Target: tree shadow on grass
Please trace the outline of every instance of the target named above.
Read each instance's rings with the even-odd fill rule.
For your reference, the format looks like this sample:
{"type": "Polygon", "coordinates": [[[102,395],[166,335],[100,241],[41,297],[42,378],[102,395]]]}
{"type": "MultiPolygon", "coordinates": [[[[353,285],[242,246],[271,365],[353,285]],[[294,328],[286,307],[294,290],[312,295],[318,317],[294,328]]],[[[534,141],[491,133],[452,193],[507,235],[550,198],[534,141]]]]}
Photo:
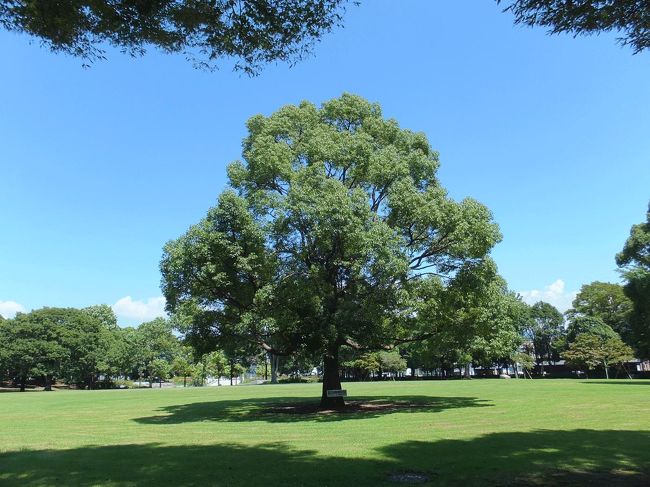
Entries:
{"type": "MultiPolygon", "coordinates": [[[[397,474],[418,473],[429,478],[428,485],[445,486],[583,486],[597,487],[622,486],[648,486],[650,481],[648,445],[650,441],[650,431],[540,430],[531,432],[495,433],[467,440],[405,441],[368,451],[364,458],[320,455],[316,450],[299,450],[282,443],[251,446],[236,444],[190,445],[135,444],[85,447],[67,450],[27,450],[0,454],[0,484],[4,487],[58,485],[77,487],[108,485],[113,487],[142,486],[307,486],[353,485],[357,487],[396,484],[388,479],[397,474]]],[[[315,439],[315,444],[336,439],[315,439]]]]}
{"type": "Polygon", "coordinates": [[[317,400],[294,397],[250,398],[246,399],[199,402],[166,406],[159,409],[162,414],[134,419],[137,423],[148,424],[174,424],[205,421],[229,422],[260,421],[278,423],[308,421],[337,421],[355,419],[365,419],[398,412],[438,412],[450,409],[476,407],[487,407],[492,405],[490,401],[469,397],[396,396],[378,397],[373,396],[365,397],[357,397],[353,400],[348,400],[343,410],[321,410],[317,400]]]}
{"type": "Polygon", "coordinates": [[[650,386],[650,380],[646,379],[642,380],[628,380],[630,379],[613,380],[598,380],[584,381],[581,383],[586,384],[609,385],[642,385],[640,386],[646,385],[650,386]]]}

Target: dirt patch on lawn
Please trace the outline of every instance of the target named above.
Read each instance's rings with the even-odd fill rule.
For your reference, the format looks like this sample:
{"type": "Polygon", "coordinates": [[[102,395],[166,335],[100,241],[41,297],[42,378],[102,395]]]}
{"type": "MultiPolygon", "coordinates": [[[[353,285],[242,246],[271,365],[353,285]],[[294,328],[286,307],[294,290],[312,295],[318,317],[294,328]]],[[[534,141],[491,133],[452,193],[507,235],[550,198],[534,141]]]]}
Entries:
{"type": "Polygon", "coordinates": [[[344,407],[340,409],[322,409],[318,403],[302,403],[286,404],[267,408],[262,410],[263,414],[315,415],[331,415],[369,412],[367,413],[402,411],[414,411],[420,409],[427,409],[430,405],[422,403],[414,403],[406,401],[391,401],[377,400],[369,401],[351,400],[346,402],[344,407]]]}

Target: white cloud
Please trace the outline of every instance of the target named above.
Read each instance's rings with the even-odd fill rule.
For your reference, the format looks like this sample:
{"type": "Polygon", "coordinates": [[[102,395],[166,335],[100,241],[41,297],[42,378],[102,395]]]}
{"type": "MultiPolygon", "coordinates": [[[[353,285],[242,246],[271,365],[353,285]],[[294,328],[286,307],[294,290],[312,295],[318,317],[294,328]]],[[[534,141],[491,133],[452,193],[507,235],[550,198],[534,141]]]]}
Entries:
{"type": "Polygon", "coordinates": [[[162,317],[166,316],[165,309],[165,298],[161,296],[157,297],[149,298],[145,301],[141,300],[133,300],[131,296],[125,296],[112,305],[112,309],[119,318],[141,321],[149,321],[158,317],[162,317]]]}
{"type": "Polygon", "coordinates": [[[531,305],[539,301],[544,301],[556,307],[559,311],[564,312],[570,308],[571,304],[577,293],[577,291],[566,292],[566,288],[565,283],[562,279],[558,279],[540,291],[536,289],[525,291],[519,291],[519,293],[522,297],[523,301],[531,305]]]}
{"type": "Polygon", "coordinates": [[[26,312],[24,306],[14,301],[0,301],[0,315],[5,318],[13,318],[17,312],[26,312]]]}

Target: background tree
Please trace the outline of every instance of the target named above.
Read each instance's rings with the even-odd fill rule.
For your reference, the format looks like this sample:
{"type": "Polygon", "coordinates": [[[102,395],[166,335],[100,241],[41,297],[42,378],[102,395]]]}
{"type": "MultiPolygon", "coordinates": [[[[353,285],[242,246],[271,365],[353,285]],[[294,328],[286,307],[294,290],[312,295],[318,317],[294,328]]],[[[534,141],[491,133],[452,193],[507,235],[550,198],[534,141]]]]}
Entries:
{"type": "Polygon", "coordinates": [[[535,364],[535,360],[529,353],[523,352],[517,352],[514,354],[515,370],[516,370],[518,365],[521,365],[524,376],[525,377],[526,373],[532,379],[531,371],[535,364]]]}
{"type": "Polygon", "coordinates": [[[100,304],[82,308],[81,312],[82,311],[99,321],[105,329],[116,331],[119,327],[117,321],[116,315],[111,307],[105,304],[100,304]]]}
{"type": "Polygon", "coordinates": [[[256,116],[248,121],[249,136],[244,141],[244,161],[229,165],[230,189],[226,190],[208,216],[177,240],[167,243],[161,263],[162,285],[169,312],[190,314],[194,335],[226,339],[235,336],[238,340],[254,343],[278,355],[290,355],[303,346],[323,357],[323,388],[321,405],[336,408],[344,405],[342,398],[327,398],[327,389],[340,389],[339,356],[341,346],[372,350],[433,336],[438,330],[419,318],[418,308],[424,305],[422,289],[428,288],[427,299],[443,300],[449,288],[471,293],[473,276],[485,272],[487,254],[501,236],[486,207],[473,200],[452,201],[436,179],[438,157],[422,134],[400,129],[396,121],[383,119],[379,106],[348,94],[325,103],[320,109],[309,103],[285,107],[269,117],[256,116]]]}
{"type": "Polygon", "coordinates": [[[72,312],[77,310],[50,308],[45,308],[27,313],[18,313],[14,319],[5,321],[1,323],[3,343],[2,359],[8,375],[19,383],[21,392],[25,391],[27,381],[31,378],[42,378],[46,390],[51,390],[52,381],[63,373],[64,364],[70,356],[70,351],[64,345],[63,335],[66,327],[75,317],[72,312]]]}
{"type": "Polygon", "coordinates": [[[143,323],[136,329],[136,342],[142,352],[137,353],[141,361],[141,366],[143,373],[146,373],[149,379],[150,388],[155,375],[152,368],[153,360],[162,360],[171,365],[180,343],[174,334],[171,322],[163,318],[157,318],[151,321],[143,323]]]}
{"type": "Polygon", "coordinates": [[[650,16],[650,6],[646,0],[497,0],[498,3],[507,5],[505,10],[511,12],[515,17],[515,23],[531,26],[540,26],[548,28],[551,34],[568,33],[575,35],[596,35],[605,32],[614,31],[622,35],[618,40],[624,45],[630,45],[636,54],[650,47],[650,24],[647,20],[650,16]]]}
{"type": "Polygon", "coordinates": [[[577,336],[575,340],[570,343],[568,349],[563,353],[563,357],[567,362],[568,365],[574,368],[580,369],[584,368],[587,372],[598,365],[600,363],[599,348],[603,338],[599,336],[588,333],[584,333],[577,336]]]}
{"type": "Polygon", "coordinates": [[[633,346],[641,357],[650,359],[650,204],[649,206],[645,222],[633,226],[623,249],[615,258],[626,282],[624,289],[625,293],[633,303],[633,309],[629,319],[630,327],[630,338],[633,346]]]}
{"type": "Polygon", "coordinates": [[[580,334],[588,334],[598,336],[604,339],[609,338],[616,338],[620,336],[607,324],[606,324],[599,318],[584,316],[575,316],[569,321],[566,332],[566,341],[568,346],[577,339],[580,334]]]}
{"type": "Polygon", "coordinates": [[[230,380],[230,386],[234,385],[234,380],[239,378],[243,378],[243,376],[247,369],[245,365],[236,361],[232,358],[228,363],[227,369],[226,370],[230,380]]]}
{"type": "Polygon", "coordinates": [[[354,358],[346,360],[342,362],[343,367],[345,367],[351,370],[355,377],[364,380],[368,380],[375,374],[379,372],[381,367],[379,359],[378,353],[374,352],[358,353],[353,352],[354,358]]]}
{"type": "Polygon", "coordinates": [[[203,356],[201,361],[204,366],[204,374],[206,378],[209,375],[217,378],[217,384],[220,385],[221,378],[225,376],[228,371],[229,361],[224,352],[220,350],[216,350],[203,356]]]}
{"type": "Polygon", "coordinates": [[[576,368],[585,368],[589,370],[601,365],[605,369],[606,378],[609,379],[609,366],[617,364],[622,364],[633,357],[632,349],[627,345],[618,337],[605,337],[601,335],[589,333],[582,333],[571,343],[563,355],[569,364],[576,368]]]}
{"type": "Polygon", "coordinates": [[[542,375],[544,372],[544,361],[551,361],[556,359],[559,351],[555,345],[558,339],[562,336],[564,329],[564,319],[562,314],[552,305],[543,301],[539,301],[530,307],[530,318],[529,323],[525,330],[525,335],[532,343],[537,363],[541,370],[542,375]]]}
{"type": "Polygon", "coordinates": [[[278,372],[281,374],[285,374],[294,379],[299,379],[302,375],[311,373],[315,367],[319,366],[320,359],[304,350],[295,353],[287,357],[283,357],[279,362],[278,372]]]}
{"type": "Polygon", "coordinates": [[[187,387],[187,377],[191,376],[194,371],[193,351],[190,347],[184,346],[180,346],[171,364],[171,372],[178,377],[183,377],[183,387],[187,387]]]}
{"type": "Polygon", "coordinates": [[[146,362],[146,350],[143,345],[143,340],[136,328],[130,327],[117,329],[114,334],[114,338],[110,343],[106,356],[106,362],[110,365],[111,375],[118,376],[136,378],[140,378],[140,374],[143,369],[146,362]]]}
{"type": "Polygon", "coordinates": [[[608,325],[615,331],[625,340],[631,340],[631,331],[629,327],[630,314],[632,311],[632,302],[625,294],[622,286],[617,284],[596,281],[583,286],[573,301],[571,309],[566,314],[570,321],[573,317],[582,316],[598,318],[608,325]]]}
{"type": "Polygon", "coordinates": [[[479,318],[483,323],[481,332],[472,337],[468,350],[473,362],[482,365],[490,366],[494,364],[506,367],[512,365],[516,368],[515,356],[523,342],[523,331],[529,320],[529,307],[521,301],[519,297],[513,293],[508,291],[503,279],[500,286],[493,287],[491,298],[485,307],[479,308],[479,318]]]}
{"type": "Polygon", "coordinates": [[[225,57],[235,60],[235,68],[254,75],[264,63],[276,61],[296,62],[309,52],[314,42],[341,22],[345,0],[277,0],[272,2],[252,0],[165,0],[148,1],[128,0],[88,0],[66,1],[30,0],[0,0],[0,27],[34,36],[54,52],[62,52],[82,58],[86,63],[105,58],[105,46],[112,46],[132,55],[143,55],[151,45],[167,53],[182,53],[197,66],[210,68],[225,57]]]}
{"type": "Polygon", "coordinates": [[[114,331],[111,324],[107,323],[86,310],[68,309],[66,313],[66,319],[62,334],[62,345],[68,350],[69,354],[64,364],[64,375],[67,381],[80,387],[85,386],[89,389],[95,389],[98,375],[103,372],[108,373],[110,368],[106,361],[114,331]]]}
{"type": "Polygon", "coordinates": [[[392,351],[382,351],[378,353],[378,361],[380,369],[380,379],[383,379],[383,372],[387,372],[393,374],[393,377],[398,374],[405,372],[407,367],[406,361],[396,349],[392,351]]]}
{"type": "Polygon", "coordinates": [[[162,388],[162,382],[168,378],[170,374],[171,370],[171,366],[170,362],[161,358],[154,358],[148,366],[150,373],[150,382],[153,378],[157,378],[159,383],[159,387],[162,388]]]}

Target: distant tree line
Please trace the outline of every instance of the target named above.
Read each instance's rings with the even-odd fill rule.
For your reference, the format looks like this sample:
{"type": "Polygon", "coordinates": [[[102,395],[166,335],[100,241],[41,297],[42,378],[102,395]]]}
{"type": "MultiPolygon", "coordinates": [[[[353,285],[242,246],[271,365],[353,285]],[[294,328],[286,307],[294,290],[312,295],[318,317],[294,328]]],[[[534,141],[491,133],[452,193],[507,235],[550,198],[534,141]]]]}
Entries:
{"type": "MultiPolygon", "coordinates": [[[[313,372],[322,373],[320,357],[303,352],[281,357],[240,344],[225,351],[190,334],[174,333],[174,327],[182,331],[183,325],[168,319],[158,318],[135,327],[120,328],[112,309],[105,304],[80,309],[66,308],[46,308],[19,314],[12,320],[0,319],[0,380],[12,383],[24,391],[28,384],[37,384],[49,391],[56,381],[82,389],[113,387],[125,380],[146,381],[149,386],[175,376],[183,386],[203,386],[209,377],[235,379],[255,365],[258,377],[277,383],[283,375],[288,382],[302,380],[313,372]]],[[[603,370],[608,378],[612,367],[619,367],[634,356],[632,345],[638,350],[646,346],[634,325],[636,316],[633,301],[627,297],[621,284],[594,282],[582,287],[565,316],[551,305],[542,301],[529,306],[502,287],[480,306],[464,309],[459,325],[433,339],[399,346],[389,350],[365,352],[347,348],[341,359],[341,376],[347,380],[381,380],[407,377],[407,367],[424,375],[443,377],[469,375],[470,366],[488,369],[513,368],[517,374],[545,376],[545,367],[564,359],[570,367],[589,373],[597,368],[603,370]],[[462,319],[471,321],[473,328],[462,326],[462,319]],[[482,330],[480,336],[473,333],[477,326],[482,330]]]]}
{"type": "Polygon", "coordinates": [[[45,308],[26,313],[18,313],[14,319],[0,319],[0,381],[10,382],[24,391],[29,384],[36,384],[50,391],[55,381],[82,389],[113,387],[121,381],[147,381],[150,387],[156,381],[161,382],[173,376],[183,378],[185,384],[203,385],[208,377],[228,376],[232,379],[241,375],[248,364],[239,357],[228,356],[222,351],[200,354],[189,347],[174,333],[172,323],[169,319],[158,318],[135,327],[120,328],[112,309],[104,304],[81,309],[67,308],[45,308]]]}

